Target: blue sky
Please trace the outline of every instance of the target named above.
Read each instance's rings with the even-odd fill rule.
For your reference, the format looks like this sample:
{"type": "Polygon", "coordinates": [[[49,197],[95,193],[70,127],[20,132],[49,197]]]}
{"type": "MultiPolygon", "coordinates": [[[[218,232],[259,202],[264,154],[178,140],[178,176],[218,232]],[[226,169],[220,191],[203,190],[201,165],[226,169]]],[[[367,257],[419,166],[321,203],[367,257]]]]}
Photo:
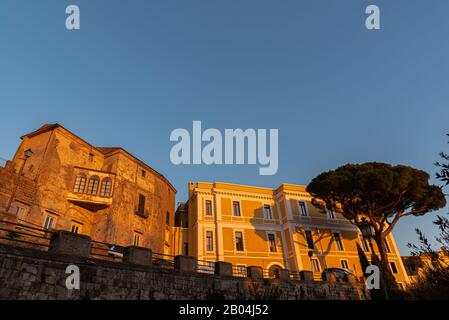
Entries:
{"type": "MultiPolygon", "coordinates": [[[[434,174],[439,151],[448,150],[445,133],[449,131],[449,40],[449,2],[445,0],[417,1],[410,0],[280,1],[253,0],[235,1],[216,0],[162,1],[144,0],[123,1],[1,0],[0,5],[0,103],[2,124],[0,128],[0,158],[11,158],[19,142],[19,136],[48,122],[59,122],[96,146],[122,146],[168,177],[178,190],[178,202],[186,199],[188,180],[219,181],[273,187],[283,183],[306,184],[319,173],[350,162],[380,161],[414,166],[434,174]],[[173,166],[168,156],[173,143],[169,141],[170,132],[177,128],[191,129],[193,120],[201,120],[205,128],[279,128],[279,172],[273,176],[259,176],[257,166],[173,166]],[[381,12],[381,30],[369,31],[364,27],[365,7],[370,4],[379,5],[381,12]],[[81,31],[65,30],[65,7],[71,4],[79,5],[81,12],[81,31]]],[[[406,218],[398,224],[394,233],[401,252],[407,254],[406,242],[417,240],[413,229],[420,226],[430,237],[437,231],[432,225],[435,213],[419,218],[406,218]]]]}

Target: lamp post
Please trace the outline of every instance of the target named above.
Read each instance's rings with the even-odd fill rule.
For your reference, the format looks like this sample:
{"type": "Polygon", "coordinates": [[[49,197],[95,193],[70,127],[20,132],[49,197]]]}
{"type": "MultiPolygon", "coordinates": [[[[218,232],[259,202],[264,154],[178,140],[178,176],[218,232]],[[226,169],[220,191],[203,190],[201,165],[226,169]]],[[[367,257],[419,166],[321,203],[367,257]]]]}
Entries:
{"type": "MultiPolygon", "coordinates": [[[[372,226],[364,217],[357,225],[361,232],[363,238],[367,238],[371,249],[371,264],[375,264],[373,262],[375,253],[373,244],[372,243],[372,238],[374,235],[374,231],[372,226]]],[[[383,275],[383,271],[381,267],[382,266],[377,265],[380,271],[381,275],[380,280],[381,280],[381,284],[384,293],[385,299],[389,300],[389,297],[387,289],[385,285],[385,280],[383,275]]]]}
{"type": "Polygon", "coordinates": [[[28,149],[24,151],[24,157],[22,158],[23,162],[20,168],[18,175],[17,180],[14,186],[13,191],[7,205],[5,214],[8,214],[10,210],[12,203],[15,197],[20,180],[21,175],[22,177],[24,167],[25,167],[26,162],[33,154],[32,150],[30,149],[28,149]]]}

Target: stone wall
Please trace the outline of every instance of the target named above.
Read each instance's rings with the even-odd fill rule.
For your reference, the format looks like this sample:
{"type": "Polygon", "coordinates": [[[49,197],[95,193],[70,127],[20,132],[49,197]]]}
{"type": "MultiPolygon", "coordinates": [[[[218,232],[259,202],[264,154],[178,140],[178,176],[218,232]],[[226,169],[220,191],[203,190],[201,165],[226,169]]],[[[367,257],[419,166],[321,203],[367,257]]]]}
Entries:
{"type": "Polygon", "coordinates": [[[346,282],[304,281],[289,281],[228,277],[176,271],[165,271],[150,267],[96,260],[50,252],[19,248],[0,244],[0,299],[125,299],[129,300],[152,299],[200,300],[207,299],[287,299],[292,300],[315,299],[365,299],[365,293],[360,284],[353,285],[346,282]],[[65,285],[67,274],[65,273],[67,266],[72,264],[79,266],[81,283],[80,290],[68,290],[65,285]]]}

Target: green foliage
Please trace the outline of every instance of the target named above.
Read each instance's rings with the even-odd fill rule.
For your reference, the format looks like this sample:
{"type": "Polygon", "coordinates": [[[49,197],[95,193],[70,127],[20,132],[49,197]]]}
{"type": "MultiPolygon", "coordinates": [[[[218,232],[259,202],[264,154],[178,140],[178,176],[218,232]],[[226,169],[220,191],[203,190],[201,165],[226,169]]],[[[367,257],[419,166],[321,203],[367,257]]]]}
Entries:
{"type": "Polygon", "coordinates": [[[326,209],[341,213],[344,217],[356,225],[364,220],[370,223],[374,230],[373,238],[376,243],[380,253],[380,259],[374,257],[379,263],[372,262],[380,267],[387,292],[394,292],[397,288],[392,274],[388,264],[388,259],[385,246],[385,238],[393,229],[400,218],[407,216],[419,216],[446,206],[446,200],[440,186],[429,185],[429,174],[421,170],[402,165],[393,165],[376,162],[370,162],[361,164],[348,164],[331,171],[322,173],[312,180],[306,189],[312,196],[312,203],[324,211],[326,209]]]}
{"type": "Polygon", "coordinates": [[[313,204],[322,209],[326,208],[341,213],[349,220],[356,221],[362,214],[374,220],[393,218],[397,215],[422,215],[430,211],[436,210],[445,206],[446,201],[440,187],[428,184],[429,176],[426,172],[411,167],[400,165],[394,166],[383,163],[372,162],[361,164],[348,164],[331,171],[325,172],[314,178],[307,187],[307,191],[314,197],[313,204]]]}
{"type": "MultiPolygon", "coordinates": [[[[407,244],[412,251],[412,255],[424,257],[430,259],[430,268],[425,268],[423,274],[419,276],[418,283],[408,290],[412,299],[447,299],[449,295],[449,219],[438,214],[437,219],[434,223],[438,228],[440,233],[436,238],[436,242],[441,246],[441,251],[435,251],[430,242],[420,229],[416,229],[419,241],[419,245],[411,244],[407,244]]],[[[449,185],[449,155],[441,151],[440,156],[444,162],[436,162],[435,165],[441,170],[436,173],[436,178],[442,182],[445,186],[449,185]]]]}
{"type": "Polygon", "coordinates": [[[428,299],[432,300],[439,299],[447,299],[449,296],[449,265],[447,261],[449,261],[449,254],[447,250],[449,246],[449,220],[444,217],[438,216],[438,218],[434,223],[439,226],[440,234],[436,241],[442,244],[442,250],[438,252],[433,249],[430,242],[420,229],[416,229],[419,240],[419,245],[411,244],[409,242],[408,246],[412,249],[412,254],[416,256],[423,256],[430,259],[430,267],[425,267],[416,284],[407,291],[412,299],[428,299]]]}

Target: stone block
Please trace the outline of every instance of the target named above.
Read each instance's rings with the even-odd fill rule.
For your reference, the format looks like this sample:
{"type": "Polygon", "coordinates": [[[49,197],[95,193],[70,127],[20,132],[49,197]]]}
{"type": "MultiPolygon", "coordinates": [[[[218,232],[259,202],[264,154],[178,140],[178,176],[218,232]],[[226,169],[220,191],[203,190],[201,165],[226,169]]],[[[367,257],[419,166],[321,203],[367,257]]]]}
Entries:
{"type": "Polygon", "coordinates": [[[134,246],[129,246],[124,250],[123,261],[124,263],[128,263],[130,264],[147,266],[151,267],[152,265],[152,250],[147,248],[140,247],[134,246]]]}
{"type": "Polygon", "coordinates": [[[290,273],[288,269],[280,269],[279,272],[279,279],[282,281],[288,281],[292,280],[290,278],[290,273]]]}
{"type": "Polygon", "coordinates": [[[300,279],[302,280],[313,281],[313,272],[311,271],[300,271],[300,279]]]}
{"type": "Polygon", "coordinates": [[[232,264],[227,262],[218,261],[216,262],[215,263],[215,272],[213,272],[217,275],[224,276],[231,276],[233,275],[232,268],[232,264]]]}
{"type": "Polygon", "coordinates": [[[252,266],[248,266],[247,269],[247,274],[249,278],[255,279],[259,279],[263,278],[263,269],[260,267],[252,266]]]}
{"type": "Polygon", "coordinates": [[[176,271],[183,272],[195,272],[197,263],[195,258],[187,256],[179,255],[174,257],[174,268],[176,271]]]}
{"type": "Polygon", "coordinates": [[[91,241],[90,237],[83,235],[78,234],[67,231],[59,230],[54,233],[50,241],[49,249],[48,251],[53,253],[70,255],[82,257],[89,257],[91,249],[91,241]]]}

